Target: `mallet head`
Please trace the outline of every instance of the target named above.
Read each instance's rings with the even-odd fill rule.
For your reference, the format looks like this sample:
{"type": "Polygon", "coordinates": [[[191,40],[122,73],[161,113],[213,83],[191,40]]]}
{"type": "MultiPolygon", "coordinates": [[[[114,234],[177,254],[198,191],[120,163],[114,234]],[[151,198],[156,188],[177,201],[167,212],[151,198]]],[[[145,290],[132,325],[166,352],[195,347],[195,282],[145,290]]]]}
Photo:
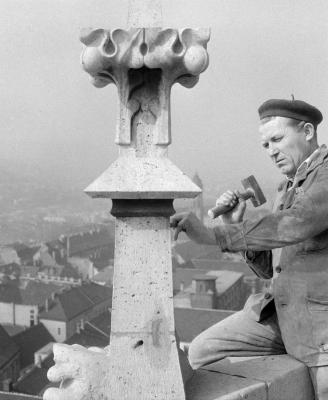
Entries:
{"type": "Polygon", "coordinates": [[[266,202],[266,199],[258,183],[253,175],[250,176],[242,180],[241,182],[246,191],[250,189],[253,191],[253,195],[250,198],[254,207],[258,207],[266,202]]]}

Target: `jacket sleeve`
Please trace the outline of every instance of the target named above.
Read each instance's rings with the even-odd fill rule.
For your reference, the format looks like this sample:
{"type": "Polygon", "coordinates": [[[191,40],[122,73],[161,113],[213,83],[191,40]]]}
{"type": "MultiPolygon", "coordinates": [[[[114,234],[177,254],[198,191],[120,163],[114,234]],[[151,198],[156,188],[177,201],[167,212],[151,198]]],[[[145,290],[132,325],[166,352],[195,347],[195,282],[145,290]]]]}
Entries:
{"type": "Polygon", "coordinates": [[[306,192],[300,191],[291,207],[281,211],[275,212],[254,220],[246,220],[238,224],[224,225],[213,228],[218,243],[223,251],[232,251],[253,250],[258,251],[279,248],[298,243],[315,236],[328,229],[328,166],[326,165],[319,169],[315,182],[306,192]]]}

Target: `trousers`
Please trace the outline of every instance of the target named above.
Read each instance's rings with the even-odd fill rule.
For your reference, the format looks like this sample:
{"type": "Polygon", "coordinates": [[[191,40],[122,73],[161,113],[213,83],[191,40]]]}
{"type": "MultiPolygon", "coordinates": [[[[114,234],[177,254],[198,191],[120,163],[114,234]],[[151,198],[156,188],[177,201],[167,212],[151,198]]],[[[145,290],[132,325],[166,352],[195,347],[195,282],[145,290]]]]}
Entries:
{"type": "MultiPolygon", "coordinates": [[[[204,331],[191,342],[188,353],[189,363],[193,369],[197,369],[202,366],[230,357],[260,356],[286,354],[286,350],[281,335],[276,313],[263,320],[258,322],[251,318],[244,310],[235,313],[204,331]]],[[[328,400],[328,366],[310,367],[310,374],[314,388],[316,400],[328,400]]]]}

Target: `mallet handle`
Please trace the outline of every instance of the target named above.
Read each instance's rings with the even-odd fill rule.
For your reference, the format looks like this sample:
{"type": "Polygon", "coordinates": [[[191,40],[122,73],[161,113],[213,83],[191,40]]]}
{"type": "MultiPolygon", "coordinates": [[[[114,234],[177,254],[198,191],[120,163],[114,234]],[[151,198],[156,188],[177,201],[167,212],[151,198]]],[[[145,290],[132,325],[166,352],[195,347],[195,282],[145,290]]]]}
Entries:
{"type": "MultiPolygon", "coordinates": [[[[223,214],[232,210],[235,206],[232,207],[228,205],[229,206],[222,204],[218,204],[217,206],[208,210],[208,214],[210,218],[214,219],[223,214]]],[[[254,197],[254,191],[250,188],[243,192],[240,192],[239,197],[240,198],[244,200],[248,200],[249,198],[254,197]]]]}

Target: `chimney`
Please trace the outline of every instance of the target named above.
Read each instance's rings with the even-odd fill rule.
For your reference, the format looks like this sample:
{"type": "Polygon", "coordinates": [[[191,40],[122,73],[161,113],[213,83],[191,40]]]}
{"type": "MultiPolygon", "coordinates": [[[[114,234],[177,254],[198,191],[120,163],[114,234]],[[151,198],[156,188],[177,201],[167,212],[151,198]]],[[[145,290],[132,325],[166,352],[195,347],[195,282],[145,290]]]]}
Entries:
{"type": "Polygon", "coordinates": [[[180,290],[181,292],[184,291],[184,285],[185,287],[184,281],[181,281],[180,284],[180,290]]]}
{"type": "Polygon", "coordinates": [[[45,311],[48,312],[49,310],[49,301],[48,297],[45,301],[45,311]]]}
{"type": "Polygon", "coordinates": [[[83,317],[80,321],[80,327],[83,331],[85,327],[85,325],[84,320],[83,317]]]}

